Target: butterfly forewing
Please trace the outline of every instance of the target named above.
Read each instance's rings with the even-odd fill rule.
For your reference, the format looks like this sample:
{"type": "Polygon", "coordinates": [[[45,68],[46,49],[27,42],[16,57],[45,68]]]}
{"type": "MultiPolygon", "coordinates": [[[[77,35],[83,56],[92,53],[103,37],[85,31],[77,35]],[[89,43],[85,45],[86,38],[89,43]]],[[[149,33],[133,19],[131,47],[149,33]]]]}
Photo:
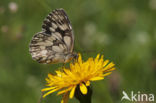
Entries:
{"type": "Polygon", "coordinates": [[[32,58],[40,63],[59,63],[59,62],[63,63],[65,58],[65,55],[69,54],[73,52],[74,39],[74,35],[73,34],[71,25],[69,20],[66,14],[63,9],[57,9],[53,11],[45,18],[44,22],[43,20],[42,31],[34,35],[34,36],[31,41],[29,48],[29,50],[32,56],[32,58]]]}
{"type": "Polygon", "coordinates": [[[57,9],[53,11],[45,18],[44,22],[43,20],[42,31],[43,31],[47,34],[56,36],[59,40],[63,41],[67,46],[69,51],[71,51],[72,53],[74,42],[74,37],[71,25],[69,20],[68,17],[63,9],[57,9]]]}

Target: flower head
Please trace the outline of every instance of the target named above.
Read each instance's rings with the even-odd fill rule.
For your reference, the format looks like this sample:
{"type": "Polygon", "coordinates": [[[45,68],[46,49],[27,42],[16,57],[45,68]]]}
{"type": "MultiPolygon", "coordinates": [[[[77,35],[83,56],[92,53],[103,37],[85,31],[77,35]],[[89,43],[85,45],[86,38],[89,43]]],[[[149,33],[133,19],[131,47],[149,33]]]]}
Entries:
{"type": "Polygon", "coordinates": [[[41,90],[44,91],[49,91],[42,96],[45,97],[50,94],[56,91],[60,91],[56,94],[61,95],[59,94],[64,94],[61,103],[66,103],[68,99],[69,98],[73,98],[75,91],[75,90],[78,85],[82,94],[87,94],[87,86],[90,86],[90,82],[104,79],[104,77],[112,73],[110,72],[112,71],[116,68],[114,68],[115,63],[114,65],[111,61],[109,64],[109,60],[104,60],[102,55],[101,58],[99,53],[95,59],[91,58],[90,58],[86,61],[82,61],[81,55],[79,54],[78,60],[73,65],[71,62],[70,67],[70,69],[64,68],[63,67],[63,71],[59,70],[56,71],[56,75],[50,74],[48,74],[48,78],[46,78],[47,84],[48,87],[41,90]]]}

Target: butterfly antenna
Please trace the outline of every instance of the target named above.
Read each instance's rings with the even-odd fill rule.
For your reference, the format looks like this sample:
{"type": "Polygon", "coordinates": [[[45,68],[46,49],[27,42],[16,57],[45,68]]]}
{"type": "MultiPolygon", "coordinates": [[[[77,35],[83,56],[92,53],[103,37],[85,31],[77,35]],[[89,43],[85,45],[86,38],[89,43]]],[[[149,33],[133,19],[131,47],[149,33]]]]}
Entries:
{"type": "Polygon", "coordinates": [[[81,53],[96,53],[98,51],[94,50],[75,50],[81,53]]]}
{"type": "Polygon", "coordinates": [[[65,63],[63,63],[62,66],[62,68],[65,68],[65,63]]]}
{"type": "Polygon", "coordinates": [[[79,53],[85,53],[83,54],[90,53],[88,54],[93,53],[103,53],[105,51],[103,49],[99,50],[74,50],[78,52],[77,53],[81,52],[79,53]]]}

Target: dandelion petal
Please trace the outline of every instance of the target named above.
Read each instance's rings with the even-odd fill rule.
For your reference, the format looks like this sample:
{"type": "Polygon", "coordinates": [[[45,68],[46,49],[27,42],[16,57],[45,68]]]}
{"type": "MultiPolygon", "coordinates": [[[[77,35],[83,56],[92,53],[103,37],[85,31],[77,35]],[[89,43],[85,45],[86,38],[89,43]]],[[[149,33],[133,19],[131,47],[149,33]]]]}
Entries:
{"type": "Polygon", "coordinates": [[[57,93],[57,95],[59,95],[69,91],[73,88],[71,87],[68,88],[63,90],[57,93]]]}
{"type": "Polygon", "coordinates": [[[90,81],[87,81],[86,84],[86,86],[90,86],[90,81]]]}
{"type": "Polygon", "coordinates": [[[109,60],[105,60],[103,64],[103,68],[104,67],[109,63],[109,60]]]}
{"type": "Polygon", "coordinates": [[[79,55],[78,62],[81,63],[82,63],[82,58],[80,54],[79,55]]]}
{"type": "Polygon", "coordinates": [[[80,85],[80,90],[82,94],[87,94],[87,88],[82,82],[80,85]]]}
{"type": "Polygon", "coordinates": [[[92,81],[101,80],[105,78],[103,77],[94,77],[90,80],[92,81]]]}
{"type": "Polygon", "coordinates": [[[45,91],[51,90],[57,88],[55,87],[48,87],[50,88],[45,88],[41,90],[42,92],[45,91]]]}
{"type": "Polygon", "coordinates": [[[75,91],[76,86],[74,86],[71,91],[69,97],[69,98],[73,98],[75,91]]]}
{"type": "Polygon", "coordinates": [[[58,88],[56,89],[54,89],[44,94],[43,97],[44,98],[48,95],[58,90],[58,88]]]}
{"type": "Polygon", "coordinates": [[[109,75],[113,72],[109,72],[102,75],[104,76],[104,77],[109,75]]]}

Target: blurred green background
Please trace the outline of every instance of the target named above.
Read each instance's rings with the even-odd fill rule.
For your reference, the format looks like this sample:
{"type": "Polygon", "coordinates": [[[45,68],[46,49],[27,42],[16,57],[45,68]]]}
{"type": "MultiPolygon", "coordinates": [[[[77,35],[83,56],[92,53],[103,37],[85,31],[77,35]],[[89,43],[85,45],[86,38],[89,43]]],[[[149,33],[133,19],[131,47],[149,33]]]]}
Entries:
{"type": "MultiPolygon", "coordinates": [[[[73,27],[75,36],[75,45],[74,50],[81,53],[85,61],[89,57],[95,57],[97,53],[104,54],[106,59],[108,59],[116,64],[116,70],[109,76],[105,80],[92,83],[93,93],[92,99],[93,103],[120,103],[121,101],[123,90],[130,95],[131,91],[149,94],[151,93],[156,95],[156,24],[156,0],[65,0],[16,0],[12,1],[8,0],[1,0],[0,3],[0,103],[38,103],[41,93],[41,89],[45,87],[45,78],[49,72],[52,72],[63,64],[46,65],[37,63],[38,62],[33,61],[29,53],[29,43],[33,35],[41,30],[41,26],[44,19],[51,11],[57,8],[64,8],[69,17],[73,27]]],[[[56,96],[55,92],[42,100],[42,103],[59,103],[61,99],[61,96],[56,96]]],[[[78,103],[77,99],[73,99],[68,102],[71,103],[78,103]]],[[[125,100],[123,103],[132,103],[125,100]]]]}

